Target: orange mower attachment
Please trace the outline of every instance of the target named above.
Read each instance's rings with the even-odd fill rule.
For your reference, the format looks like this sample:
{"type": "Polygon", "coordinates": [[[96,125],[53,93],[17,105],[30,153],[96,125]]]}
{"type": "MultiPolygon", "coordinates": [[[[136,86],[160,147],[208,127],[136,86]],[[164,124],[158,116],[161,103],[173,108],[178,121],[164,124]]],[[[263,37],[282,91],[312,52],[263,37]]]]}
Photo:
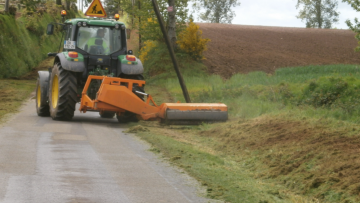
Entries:
{"type": "Polygon", "coordinates": [[[118,116],[128,111],[136,114],[139,119],[146,120],[158,120],[181,121],[224,121],[228,119],[227,105],[220,103],[164,103],[159,106],[155,104],[151,96],[151,95],[138,91],[133,91],[133,85],[136,84],[140,87],[145,86],[145,81],[102,76],[98,76],[90,75],[88,78],[82,93],[81,104],[79,110],[84,113],[88,110],[103,111],[109,111],[116,112],[118,116]],[[94,100],[93,100],[87,95],[87,91],[92,80],[102,80],[102,82],[94,100]],[[138,95],[148,96],[145,102],[138,95]]]}

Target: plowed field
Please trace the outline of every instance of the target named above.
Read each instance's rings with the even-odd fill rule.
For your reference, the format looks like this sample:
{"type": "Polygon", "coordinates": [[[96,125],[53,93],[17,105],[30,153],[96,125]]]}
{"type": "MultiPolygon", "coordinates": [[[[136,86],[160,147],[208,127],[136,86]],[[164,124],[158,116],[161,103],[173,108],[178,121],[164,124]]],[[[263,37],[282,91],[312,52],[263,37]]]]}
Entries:
{"type": "Polygon", "coordinates": [[[276,68],[313,65],[344,64],[360,64],[360,53],[353,52],[357,42],[352,31],[348,30],[327,29],[291,28],[280,27],[254,26],[220,24],[198,23],[203,33],[203,37],[212,39],[208,44],[208,49],[204,54],[205,58],[204,62],[207,66],[210,73],[218,74],[225,78],[227,78],[236,73],[247,73],[253,71],[263,71],[271,74],[276,68]]]}

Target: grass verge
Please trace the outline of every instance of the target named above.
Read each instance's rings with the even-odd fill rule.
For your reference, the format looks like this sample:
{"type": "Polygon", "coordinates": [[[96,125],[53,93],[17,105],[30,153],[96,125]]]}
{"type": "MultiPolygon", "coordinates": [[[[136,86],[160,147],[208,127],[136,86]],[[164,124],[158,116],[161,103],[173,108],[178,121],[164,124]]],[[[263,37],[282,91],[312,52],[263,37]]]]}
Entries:
{"type": "MultiPolygon", "coordinates": [[[[359,68],[355,65],[335,65],[333,66],[314,66],[278,69],[272,76],[258,71],[245,75],[238,74],[226,81],[217,76],[195,76],[185,72],[184,77],[193,100],[197,102],[225,102],[229,108],[230,118],[228,122],[217,124],[204,124],[196,127],[192,126],[163,126],[147,122],[140,123],[149,130],[138,135],[153,145],[155,152],[159,152],[172,163],[183,168],[190,174],[209,187],[207,196],[231,202],[360,202],[359,175],[360,130],[358,126],[358,93],[360,77],[359,68]]],[[[171,99],[176,101],[182,96],[177,80],[167,73],[166,77],[159,75],[149,79],[147,86],[148,94],[154,92],[154,86],[165,87],[168,93],[158,94],[164,96],[162,103],[171,99]]],[[[164,89],[155,91],[157,94],[164,89]]]]}
{"type": "MultiPolygon", "coordinates": [[[[30,72],[22,76],[17,79],[0,79],[0,123],[6,122],[6,115],[11,114],[17,112],[19,108],[24,101],[24,100],[28,99],[30,94],[35,91],[36,84],[36,80],[38,76],[37,71],[42,70],[47,70],[47,68],[52,66],[53,61],[53,57],[50,57],[43,61],[30,72]]],[[[35,110],[35,103],[34,108],[35,110]]]]}

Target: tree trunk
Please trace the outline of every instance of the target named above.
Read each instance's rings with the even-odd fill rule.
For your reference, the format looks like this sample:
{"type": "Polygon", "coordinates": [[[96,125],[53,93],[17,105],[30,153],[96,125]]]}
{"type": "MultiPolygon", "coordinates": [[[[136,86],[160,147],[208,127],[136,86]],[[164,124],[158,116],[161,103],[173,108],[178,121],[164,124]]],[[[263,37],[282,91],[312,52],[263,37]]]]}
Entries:
{"type": "Polygon", "coordinates": [[[168,34],[170,41],[171,45],[175,51],[177,47],[176,42],[176,19],[175,14],[176,16],[175,0],[168,0],[169,7],[172,7],[173,9],[173,11],[172,12],[168,12],[168,17],[169,21],[168,28],[168,34]]]}
{"type": "Polygon", "coordinates": [[[6,0],[5,3],[5,11],[6,13],[9,12],[9,0],[6,0]]]}
{"type": "Polygon", "coordinates": [[[70,11],[68,10],[70,10],[70,5],[71,1],[70,0],[66,0],[66,10],[70,11]]]}
{"type": "Polygon", "coordinates": [[[61,2],[61,0],[56,0],[56,5],[62,5],[61,2]]]}
{"type": "MultiPolygon", "coordinates": [[[[139,32],[139,50],[141,50],[142,46],[141,35],[139,32]]],[[[138,9],[141,10],[141,4],[140,0],[138,2],[138,9]]],[[[141,17],[139,17],[139,29],[140,31],[141,23],[141,17]]]]}
{"type": "Polygon", "coordinates": [[[322,24],[323,19],[322,12],[322,7],[321,9],[322,4],[321,0],[317,0],[316,3],[315,10],[316,8],[316,17],[318,25],[318,28],[322,28],[323,27],[322,24]]]}

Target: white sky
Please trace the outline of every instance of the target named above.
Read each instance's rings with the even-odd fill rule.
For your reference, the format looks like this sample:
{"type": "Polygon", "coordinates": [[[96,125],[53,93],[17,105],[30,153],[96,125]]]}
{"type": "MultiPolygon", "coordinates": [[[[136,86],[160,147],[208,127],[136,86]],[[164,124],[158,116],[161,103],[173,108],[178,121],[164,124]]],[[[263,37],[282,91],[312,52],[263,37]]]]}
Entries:
{"type": "MultiPolygon", "coordinates": [[[[236,11],[236,17],[233,19],[232,24],[253,25],[275,26],[286,27],[305,27],[305,22],[300,22],[302,20],[295,18],[299,11],[295,7],[298,0],[239,0],[237,0],[241,2],[241,5],[232,9],[236,11]]],[[[360,13],[358,13],[346,3],[344,3],[339,0],[338,6],[338,10],[340,13],[339,20],[338,24],[334,24],[333,27],[340,29],[348,29],[347,24],[346,26],[345,21],[349,18],[352,22],[355,17],[360,17],[360,13]]],[[[196,22],[198,19],[194,16],[196,22]]]]}
{"type": "MultiPolygon", "coordinates": [[[[305,23],[299,19],[295,18],[299,11],[295,7],[298,0],[239,0],[241,5],[232,9],[236,12],[236,17],[233,19],[232,24],[253,25],[273,26],[286,27],[305,27],[305,23]]],[[[349,4],[341,2],[341,0],[338,0],[338,11],[340,12],[339,21],[338,23],[331,26],[340,29],[349,29],[345,23],[345,22],[349,18],[352,22],[355,17],[360,17],[360,12],[356,12],[349,4]]],[[[193,13],[195,20],[195,22],[199,22],[196,13],[193,13]]],[[[84,8],[84,13],[86,10],[84,8]]]]}

